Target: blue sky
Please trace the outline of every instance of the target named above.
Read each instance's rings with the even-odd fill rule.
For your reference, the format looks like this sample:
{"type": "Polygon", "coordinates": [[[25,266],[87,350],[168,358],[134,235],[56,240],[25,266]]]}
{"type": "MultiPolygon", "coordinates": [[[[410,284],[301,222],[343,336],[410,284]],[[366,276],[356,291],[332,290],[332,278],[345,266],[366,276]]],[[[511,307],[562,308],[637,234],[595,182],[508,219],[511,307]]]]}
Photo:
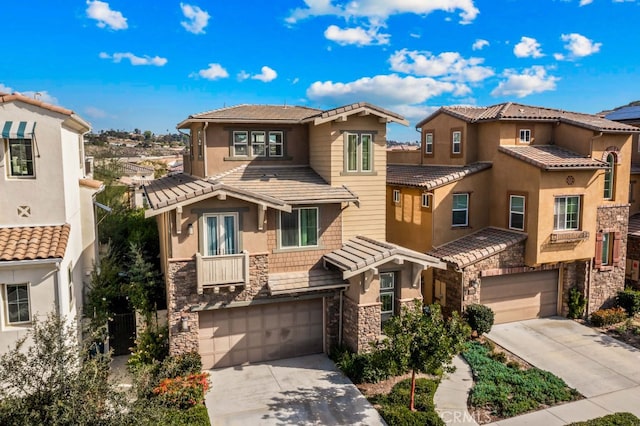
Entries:
{"type": "Polygon", "coordinates": [[[33,0],[4,2],[0,91],[24,93],[69,108],[91,122],[95,131],[102,129],[150,130],[156,133],[174,132],[176,124],[191,114],[241,103],[306,105],[323,109],[366,100],[405,115],[411,127],[390,126],[389,140],[417,140],[414,124],[442,105],[490,105],[507,101],[592,113],[640,99],[640,30],[640,0],[286,0],[237,2],[204,0],[70,1],[33,0]]]}

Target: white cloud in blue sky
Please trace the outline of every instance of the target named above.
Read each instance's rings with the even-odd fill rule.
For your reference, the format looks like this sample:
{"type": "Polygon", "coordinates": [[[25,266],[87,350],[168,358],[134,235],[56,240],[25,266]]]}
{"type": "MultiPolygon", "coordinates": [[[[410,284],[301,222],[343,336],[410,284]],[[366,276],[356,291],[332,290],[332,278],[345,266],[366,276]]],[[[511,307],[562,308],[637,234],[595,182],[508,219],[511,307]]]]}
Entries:
{"type": "Polygon", "coordinates": [[[540,43],[534,38],[522,36],[520,42],[515,45],[513,51],[515,56],[519,58],[539,58],[545,55],[542,52],[540,43]]]}
{"type": "Polygon", "coordinates": [[[122,13],[111,9],[109,3],[96,0],[93,1],[89,0],[86,4],[88,5],[86,12],[88,17],[97,21],[98,21],[97,26],[101,28],[108,27],[113,30],[122,30],[128,28],[127,20],[122,13]]]}
{"type": "Polygon", "coordinates": [[[485,47],[487,47],[490,45],[489,41],[488,41],[484,39],[476,39],[472,45],[472,50],[481,50],[485,47]]]}
{"type": "Polygon", "coordinates": [[[189,32],[195,34],[203,34],[205,33],[204,29],[207,27],[210,17],[209,13],[198,6],[183,3],[179,3],[183,14],[187,21],[181,21],[181,25],[189,32]]]}
{"type": "Polygon", "coordinates": [[[564,47],[568,51],[568,55],[566,55],[559,53],[554,54],[555,59],[560,60],[573,60],[591,55],[599,52],[602,45],[602,43],[596,42],[578,33],[572,33],[570,34],[561,34],[561,40],[565,43],[564,47]]]}
{"type": "Polygon", "coordinates": [[[114,63],[119,63],[123,60],[129,60],[130,64],[134,66],[143,66],[148,65],[161,67],[165,65],[168,61],[167,59],[162,57],[156,56],[152,57],[147,55],[141,56],[137,56],[132,53],[128,52],[118,52],[111,54],[105,52],[101,52],[98,56],[102,59],[112,59],[114,63]]]}
{"type": "Polygon", "coordinates": [[[404,49],[393,53],[389,59],[391,66],[391,70],[420,76],[433,77],[440,77],[448,81],[455,81],[463,83],[470,82],[478,82],[494,75],[494,71],[489,67],[483,66],[484,59],[475,57],[464,59],[459,52],[443,52],[437,55],[427,52],[411,51],[404,49]]]}
{"type": "Polygon", "coordinates": [[[372,25],[367,29],[359,26],[350,28],[341,28],[336,25],[331,25],[325,30],[324,35],[327,39],[335,42],[340,45],[356,45],[360,46],[377,45],[384,45],[389,44],[390,35],[379,32],[382,27],[372,25]]]}
{"type": "Polygon", "coordinates": [[[190,77],[196,77],[198,76],[208,80],[215,80],[227,78],[229,75],[227,70],[218,63],[210,63],[206,69],[203,69],[195,73],[190,74],[190,77]]]}
{"type": "Polygon", "coordinates": [[[257,80],[261,81],[265,83],[270,82],[276,79],[277,77],[277,72],[273,69],[268,66],[263,66],[260,73],[252,76],[251,78],[257,80]]]}
{"type": "Polygon", "coordinates": [[[560,78],[546,74],[547,70],[541,66],[533,66],[520,72],[513,69],[507,69],[502,75],[507,78],[500,83],[490,94],[494,96],[514,96],[521,98],[532,94],[539,93],[556,89],[556,84],[560,78]]]}

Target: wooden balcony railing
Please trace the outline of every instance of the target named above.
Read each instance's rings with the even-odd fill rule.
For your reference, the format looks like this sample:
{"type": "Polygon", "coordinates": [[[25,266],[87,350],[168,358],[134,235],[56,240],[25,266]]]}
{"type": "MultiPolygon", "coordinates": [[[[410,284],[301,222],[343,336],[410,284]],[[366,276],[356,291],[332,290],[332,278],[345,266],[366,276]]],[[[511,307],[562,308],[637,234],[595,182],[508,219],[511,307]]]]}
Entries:
{"type": "Polygon", "coordinates": [[[247,284],[249,279],[249,253],[245,251],[238,254],[210,256],[203,256],[199,253],[196,254],[197,286],[198,294],[202,294],[204,288],[208,288],[220,286],[241,285],[247,284]]]}

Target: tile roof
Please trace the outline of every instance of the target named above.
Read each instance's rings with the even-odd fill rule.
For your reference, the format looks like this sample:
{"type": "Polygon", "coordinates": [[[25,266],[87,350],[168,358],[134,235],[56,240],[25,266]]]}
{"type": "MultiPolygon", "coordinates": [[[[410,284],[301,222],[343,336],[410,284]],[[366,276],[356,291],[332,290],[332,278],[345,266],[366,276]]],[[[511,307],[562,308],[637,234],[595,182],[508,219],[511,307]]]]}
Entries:
{"type": "Polygon", "coordinates": [[[104,184],[103,182],[98,180],[85,178],[80,178],[79,181],[80,186],[81,186],[92,189],[99,189],[103,188],[104,184]]]}
{"type": "Polygon", "coordinates": [[[425,267],[434,267],[444,269],[444,265],[438,260],[433,257],[392,243],[379,241],[363,236],[357,236],[343,244],[341,248],[326,254],[323,257],[325,261],[337,267],[343,272],[343,278],[346,279],[382,264],[386,263],[395,259],[400,259],[419,264],[425,267]]]}
{"type": "Polygon", "coordinates": [[[476,232],[440,246],[426,253],[443,261],[462,268],[499,253],[512,246],[523,241],[527,238],[527,234],[515,231],[492,227],[487,227],[476,232]]]}
{"type": "Polygon", "coordinates": [[[328,270],[315,270],[313,269],[308,271],[270,274],[268,280],[268,286],[271,294],[276,295],[308,292],[320,290],[326,290],[346,287],[348,284],[342,279],[342,274],[336,271],[328,270]]]}
{"type": "Polygon", "coordinates": [[[395,185],[419,187],[429,190],[437,188],[452,182],[458,181],[469,175],[491,168],[492,164],[489,162],[479,162],[460,167],[460,166],[419,165],[397,165],[391,164],[387,165],[387,175],[386,180],[387,184],[395,185]]]}
{"type": "Polygon", "coordinates": [[[609,166],[605,162],[587,157],[581,155],[556,145],[532,145],[528,146],[499,146],[499,151],[543,169],[546,170],[586,170],[605,169],[609,166]]]}
{"type": "Polygon", "coordinates": [[[417,124],[416,127],[420,127],[436,115],[443,112],[471,123],[500,120],[513,121],[558,121],[567,123],[597,131],[609,132],[632,133],[640,132],[640,129],[621,123],[603,118],[596,115],[573,112],[549,108],[525,105],[517,103],[508,102],[487,107],[463,106],[444,106],[417,124]]]}
{"type": "Polygon", "coordinates": [[[70,228],[69,224],[53,226],[15,227],[0,228],[0,264],[4,261],[16,261],[42,259],[63,258],[69,238],[70,228]]]}
{"type": "Polygon", "coordinates": [[[72,110],[48,103],[14,92],[13,94],[0,93],[0,104],[9,102],[18,101],[32,105],[55,112],[66,115],[71,117],[83,126],[89,129],[91,127],[89,123],[76,114],[72,110]]]}
{"type": "Polygon", "coordinates": [[[195,121],[220,122],[240,123],[247,122],[278,123],[299,123],[303,120],[310,117],[316,116],[322,111],[317,109],[306,107],[282,105],[258,105],[242,104],[209,111],[191,115],[185,120],[178,124],[177,128],[188,127],[188,123],[195,121]]]}
{"type": "Polygon", "coordinates": [[[349,115],[364,110],[369,110],[380,115],[388,117],[393,121],[408,125],[404,117],[398,114],[375,105],[365,102],[359,102],[328,110],[322,111],[317,119],[321,121],[343,115],[349,115]]]}
{"type": "Polygon", "coordinates": [[[628,235],[634,236],[636,237],[640,237],[640,213],[638,213],[633,215],[629,218],[628,227],[628,235]]]}
{"type": "Polygon", "coordinates": [[[139,174],[137,173],[146,174],[153,174],[155,170],[153,166],[147,166],[135,163],[129,162],[122,162],[118,166],[122,173],[129,174],[139,174]]]}

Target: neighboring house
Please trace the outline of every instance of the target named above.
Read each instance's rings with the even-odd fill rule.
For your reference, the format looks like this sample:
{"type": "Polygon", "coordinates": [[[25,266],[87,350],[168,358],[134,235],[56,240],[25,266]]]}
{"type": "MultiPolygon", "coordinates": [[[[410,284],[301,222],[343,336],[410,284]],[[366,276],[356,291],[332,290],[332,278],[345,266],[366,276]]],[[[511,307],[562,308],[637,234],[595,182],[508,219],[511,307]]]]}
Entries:
{"type": "Polygon", "coordinates": [[[92,269],[96,251],[93,196],[102,189],[102,183],[85,177],[84,168],[83,134],[89,131],[90,125],[71,110],[49,104],[18,94],[0,94],[0,125],[3,148],[0,155],[0,223],[0,346],[0,352],[6,352],[29,329],[35,316],[44,315],[52,311],[65,316],[71,321],[81,315],[84,285],[92,269]]]}
{"type": "Polygon", "coordinates": [[[176,126],[191,131],[191,147],[183,162],[186,173],[160,178],[145,186],[150,206],[145,215],[158,217],[162,266],[166,276],[170,353],[200,351],[205,369],[327,351],[340,342],[359,352],[369,348],[369,342],[380,337],[382,321],[399,312],[402,305],[421,297],[420,277],[424,268],[445,266],[433,257],[385,242],[386,123],[408,124],[401,116],[364,102],[325,111],[297,106],[243,105],[192,115],[176,126]]]}
{"type": "Polygon", "coordinates": [[[124,162],[119,164],[120,183],[129,187],[129,203],[131,208],[135,209],[148,207],[148,203],[144,192],[143,185],[148,183],[154,179],[155,175],[155,168],[152,166],[147,166],[131,162],[124,162]]]}
{"type": "Polygon", "coordinates": [[[596,116],[511,103],[486,107],[443,107],[416,125],[423,139],[419,164],[389,164],[387,174],[387,240],[436,257],[448,265],[447,270],[429,270],[424,275],[425,300],[438,301],[448,310],[462,310],[471,303],[487,304],[496,312],[496,323],[567,313],[568,290],[575,287],[588,298],[588,313],[607,305],[623,286],[629,206],[628,195],[632,136],[638,129],[596,116]]]}

